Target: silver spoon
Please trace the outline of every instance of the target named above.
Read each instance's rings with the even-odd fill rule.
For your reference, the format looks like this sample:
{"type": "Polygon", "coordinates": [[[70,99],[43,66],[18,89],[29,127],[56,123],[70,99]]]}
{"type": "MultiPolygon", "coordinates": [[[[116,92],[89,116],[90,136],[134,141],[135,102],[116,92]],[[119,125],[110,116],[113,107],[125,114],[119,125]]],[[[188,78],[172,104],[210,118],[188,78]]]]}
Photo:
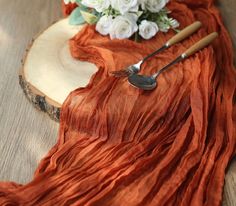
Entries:
{"type": "Polygon", "coordinates": [[[156,80],[159,75],[166,70],[171,66],[185,59],[190,56],[209,45],[218,35],[218,33],[217,32],[213,32],[196,43],[192,46],[170,63],[151,76],[140,75],[136,74],[130,75],[128,78],[129,83],[133,86],[143,90],[152,90],[157,87],[157,82],[156,80]]]}
{"type": "Polygon", "coordinates": [[[118,71],[114,71],[110,73],[116,77],[126,77],[133,74],[138,73],[141,69],[142,64],[149,59],[154,56],[163,51],[167,49],[173,45],[180,42],[188,37],[198,30],[202,25],[202,23],[198,21],[196,21],[182,30],[165,43],[162,47],[150,54],[137,63],[126,68],[118,71]]]}

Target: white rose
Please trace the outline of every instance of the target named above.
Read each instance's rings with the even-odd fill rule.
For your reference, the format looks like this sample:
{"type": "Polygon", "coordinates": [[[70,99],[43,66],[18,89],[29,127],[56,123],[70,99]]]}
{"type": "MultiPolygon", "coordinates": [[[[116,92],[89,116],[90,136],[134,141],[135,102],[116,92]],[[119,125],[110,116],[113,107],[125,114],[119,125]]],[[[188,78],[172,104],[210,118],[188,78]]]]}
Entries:
{"type": "Polygon", "coordinates": [[[101,12],[108,8],[110,5],[110,0],[82,0],[81,3],[85,6],[92,8],[93,8],[99,12],[101,12]]]}
{"type": "Polygon", "coordinates": [[[158,12],[165,7],[165,6],[168,2],[168,0],[146,0],[145,4],[145,8],[151,12],[156,13],[158,12]]]}
{"type": "Polygon", "coordinates": [[[122,15],[129,11],[136,12],[138,11],[139,3],[138,5],[138,0],[111,0],[111,6],[115,9],[119,11],[122,15]]]}
{"type": "Polygon", "coordinates": [[[110,38],[113,39],[117,38],[118,39],[125,39],[131,37],[138,29],[137,23],[136,23],[138,18],[137,15],[133,14],[126,13],[126,14],[122,16],[118,16],[114,19],[110,29],[110,38]]]}
{"type": "Polygon", "coordinates": [[[96,25],[96,29],[100,34],[105,35],[109,34],[110,30],[113,20],[112,16],[108,16],[104,15],[106,16],[102,16],[99,20],[96,25]]]}
{"type": "Polygon", "coordinates": [[[140,4],[143,11],[144,9],[145,11],[146,7],[145,5],[147,0],[139,0],[139,6],[140,4]]]}
{"type": "Polygon", "coordinates": [[[145,20],[143,20],[139,26],[139,33],[141,37],[145,39],[149,39],[156,35],[156,34],[159,30],[157,24],[153,22],[145,20]]]}

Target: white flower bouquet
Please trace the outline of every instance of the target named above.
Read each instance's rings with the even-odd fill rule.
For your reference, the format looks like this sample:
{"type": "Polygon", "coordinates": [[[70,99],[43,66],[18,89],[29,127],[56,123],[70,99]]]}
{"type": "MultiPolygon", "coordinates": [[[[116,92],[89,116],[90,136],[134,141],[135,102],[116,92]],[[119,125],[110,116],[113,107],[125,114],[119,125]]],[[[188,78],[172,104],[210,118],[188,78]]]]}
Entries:
{"type": "Polygon", "coordinates": [[[79,6],[73,10],[69,18],[69,23],[73,25],[77,25],[82,24],[86,22],[90,24],[96,24],[96,30],[102,35],[110,35],[110,39],[124,39],[129,38],[134,35],[136,40],[140,36],[144,39],[149,39],[155,36],[159,31],[166,32],[170,29],[176,30],[179,25],[178,21],[172,18],[168,17],[169,11],[167,10],[166,5],[170,0],[64,0],[65,4],[71,3],[75,3],[79,6]]]}

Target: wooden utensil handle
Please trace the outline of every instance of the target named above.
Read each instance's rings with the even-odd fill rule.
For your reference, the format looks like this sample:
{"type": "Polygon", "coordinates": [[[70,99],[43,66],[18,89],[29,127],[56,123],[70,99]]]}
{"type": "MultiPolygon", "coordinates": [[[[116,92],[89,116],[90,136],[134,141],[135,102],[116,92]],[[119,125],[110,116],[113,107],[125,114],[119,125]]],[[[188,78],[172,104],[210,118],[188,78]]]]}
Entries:
{"type": "Polygon", "coordinates": [[[188,56],[192,55],[202,49],[207,46],[217,37],[218,37],[218,33],[216,32],[214,32],[210,34],[199,41],[192,46],[183,53],[182,56],[185,58],[190,57],[188,56]]]}
{"type": "Polygon", "coordinates": [[[203,24],[199,21],[197,21],[192,24],[188,26],[182,30],[177,34],[169,40],[168,41],[166,44],[166,45],[171,46],[174,44],[175,44],[183,40],[188,37],[199,29],[202,25],[203,24]]]}

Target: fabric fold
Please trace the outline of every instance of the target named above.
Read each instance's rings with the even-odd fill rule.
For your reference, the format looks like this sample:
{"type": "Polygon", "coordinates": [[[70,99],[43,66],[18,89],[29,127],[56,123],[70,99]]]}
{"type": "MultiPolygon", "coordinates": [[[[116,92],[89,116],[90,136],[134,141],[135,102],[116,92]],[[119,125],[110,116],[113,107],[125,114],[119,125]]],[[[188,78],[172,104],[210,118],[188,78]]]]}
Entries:
{"type": "MultiPolygon", "coordinates": [[[[174,18],[178,20],[183,28],[196,20],[200,20],[203,24],[202,28],[188,39],[170,48],[144,64],[141,74],[150,74],[156,71],[179,55],[187,48],[211,32],[215,31],[219,32],[219,37],[208,47],[166,71],[158,79],[158,87],[153,91],[141,91],[129,85],[126,79],[117,79],[111,76],[110,72],[124,68],[135,63],[151,52],[158,48],[174,35],[173,31],[166,33],[158,33],[156,37],[150,40],[137,43],[130,40],[110,40],[107,36],[102,36],[95,31],[94,26],[85,26],[82,31],[70,40],[71,55],[78,60],[91,62],[97,65],[98,71],[92,78],[87,87],[75,90],[68,96],[62,107],[58,142],[41,162],[35,173],[34,179],[26,185],[18,185],[14,183],[0,183],[0,205],[49,205],[114,206],[175,206],[217,206],[221,205],[225,173],[229,163],[235,154],[236,138],[236,129],[235,120],[236,108],[233,99],[235,94],[236,80],[236,74],[233,65],[232,45],[228,33],[223,24],[219,13],[212,0],[175,0],[168,4],[174,18]]],[[[66,15],[73,11],[72,4],[63,7],[66,15]]]]}

